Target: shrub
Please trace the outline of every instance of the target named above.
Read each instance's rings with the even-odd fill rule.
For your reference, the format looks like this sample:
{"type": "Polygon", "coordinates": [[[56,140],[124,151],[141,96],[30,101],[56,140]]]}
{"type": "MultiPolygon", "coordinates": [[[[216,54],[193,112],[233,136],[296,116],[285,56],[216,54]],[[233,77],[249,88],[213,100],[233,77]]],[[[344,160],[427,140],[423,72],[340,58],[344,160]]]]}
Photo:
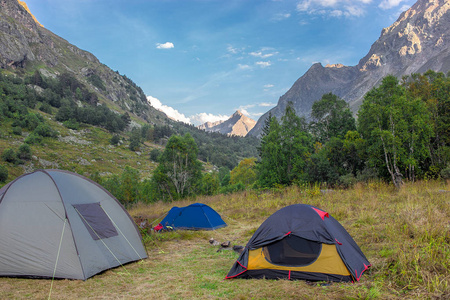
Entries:
{"type": "Polygon", "coordinates": [[[22,144],[19,148],[18,150],[17,157],[21,158],[19,159],[30,160],[32,156],[31,147],[27,144],[22,144]]]}
{"type": "Polygon", "coordinates": [[[154,162],[158,162],[160,156],[162,152],[161,150],[157,149],[153,149],[150,153],[150,160],[152,160],[154,162]]]}
{"type": "Polygon", "coordinates": [[[14,163],[17,161],[17,155],[14,150],[15,149],[10,148],[5,150],[4,150],[2,154],[2,160],[7,162],[14,163]]]}
{"type": "Polygon", "coordinates": [[[42,141],[42,136],[40,136],[34,133],[31,133],[25,140],[24,142],[28,144],[40,144],[42,141]]]}
{"type": "Polygon", "coordinates": [[[63,125],[67,128],[75,130],[78,130],[80,126],[80,125],[77,121],[73,119],[69,119],[69,120],[63,122],[63,125]]]}
{"type": "Polygon", "coordinates": [[[38,127],[41,122],[41,120],[38,116],[38,115],[31,113],[30,113],[26,115],[25,120],[25,124],[26,128],[30,130],[34,130],[37,126],[38,127]]]}
{"type": "Polygon", "coordinates": [[[0,166],[0,182],[5,182],[7,180],[8,176],[8,170],[5,166],[1,165],[0,166]]]}
{"type": "Polygon", "coordinates": [[[56,137],[58,133],[54,130],[47,124],[39,124],[33,132],[34,133],[37,135],[44,137],[52,137],[52,138],[56,137]]]}
{"type": "Polygon", "coordinates": [[[355,176],[351,173],[348,174],[344,175],[343,175],[339,177],[339,182],[342,187],[347,188],[351,187],[358,182],[355,176]]]}
{"type": "Polygon", "coordinates": [[[221,187],[219,192],[222,194],[228,194],[236,192],[245,190],[245,185],[241,182],[239,182],[235,184],[231,184],[226,186],[221,187]]]}
{"type": "Polygon", "coordinates": [[[113,135],[110,140],[110,144],[112,145],[116,145],[119,144],[120,140],[120,136],[118,135],[113,135]]]}
{"type": "Polygon", "coordinates": [[[442,169],[440,173],[440,176],[444,179],[450,179],[450,167],[448,167],[443,169],[442,169]]]}
{"type": "Polygon", "coordinates": [[[19,126],[13,126],[12,129],[12,133],[16,135],[22,135],[22,128],[19,126]]]}
{"type": "Polygon", "coordinates": [[[101,90],[106,90],[106,89],[102,80],[97,74],[91,74],[87,79],[89,82],[101,90]]]}
{"type": "Polygon", "coordinates": [[[364,168],[360,173],[358,170],[357,175],[357,181],[360,182],[368,182],[372,180],[378,179],[378,174],[376,169],[366,168],[364,168]]]}
{"type": "Polygon", "coordinates": [[[139,149],[141,142],[140,130],[134,129],[133,130],[131,133],[129,148],[132,151],[136,151],[139,149]]]}
{"type": "Polygon", "coordinates": [[[49,103],[45,102],[41,104],[39,108],[40,111],[50,114],[52,114],[52,109],[49,103]]]}

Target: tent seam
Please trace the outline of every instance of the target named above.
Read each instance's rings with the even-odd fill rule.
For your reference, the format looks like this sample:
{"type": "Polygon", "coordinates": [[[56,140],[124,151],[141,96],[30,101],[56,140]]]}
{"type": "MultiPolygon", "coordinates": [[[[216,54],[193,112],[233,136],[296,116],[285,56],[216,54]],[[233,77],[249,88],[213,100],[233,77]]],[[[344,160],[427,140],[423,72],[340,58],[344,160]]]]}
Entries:
{"type": "MultiPolygon", "coordinates": [[[[83,266],[80,255],[77,245],[75,237],[73,233],[71,223],[69,217],[67,213],[67,209],[64,201],[58,186],[52,176],[45,170],[42,169],[35,172],[40,171],[47,175],[52,181],[56,188],[60,197],[61,203],[63,204],[65,216],[66,219],[69,224],[70,232],[71,230],[72,239],[77,255],[81,270],[83,274],[83,280],[87,279],[85,271],[83,267],[83,266]]],[[[59,171],[61,170],[52,169],[50,170],[47,171],[59,171]]]]}

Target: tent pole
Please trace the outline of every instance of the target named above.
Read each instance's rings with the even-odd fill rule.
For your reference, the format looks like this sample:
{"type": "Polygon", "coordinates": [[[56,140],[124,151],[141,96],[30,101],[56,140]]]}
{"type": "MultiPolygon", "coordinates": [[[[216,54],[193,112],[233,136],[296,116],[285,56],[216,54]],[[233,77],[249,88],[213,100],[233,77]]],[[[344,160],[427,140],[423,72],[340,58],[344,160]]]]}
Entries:
{"type": "Polygon", "coordinates": [[[56,272],[57,265],[59,258],[61,248],[66,224],[67,222],[67,218],[65,218],[60,240],[57,255],[55,265],[52,277],[51,285],[49,294],[48,299],[52,298],[51,297],[52,290],[55,276],[56,272]]]}

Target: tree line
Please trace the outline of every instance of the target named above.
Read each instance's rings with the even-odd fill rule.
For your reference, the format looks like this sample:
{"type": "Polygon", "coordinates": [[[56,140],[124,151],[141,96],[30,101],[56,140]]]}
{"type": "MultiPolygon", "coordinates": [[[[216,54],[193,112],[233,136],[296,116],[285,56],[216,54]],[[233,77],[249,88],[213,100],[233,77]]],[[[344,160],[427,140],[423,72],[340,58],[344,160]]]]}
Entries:
{"type": "Polygon", "coordinates": [[[450,78],[442,73],[429,71],[424,74],[415,74],[404,77],[400,80],[393,76],[386,76],[380,85],[367,93],[357,114],[357,120],[353,117],[347,103],[335,95],[327,94],[313,104],[310,123],[296,116],[291,104],[287,106],[285,113],[280,122],[274,117],[269,117],[265,124],[259,149],[260,161],[256,166],[259,175],[254,185],[261,187],[273,187],[277,185],[287,185],[302,182],[310,183],[319,182],[331,185],[346,185],[359,181],[375,178],[390,181],[398,188],[404,180],[412,181],[442,177],[450,178],[450,78]]]}
{"type": "Polygon", "coordinates": [[[174,200],[189,196],[232,192],[249,188],[263,189],[274,188],[296,184],[310,184],[319,183],[328,187],[347,187],[359,181],[380,180],[389,181],[398,188],[405,180],[412,181],[423,179],[450,178],[450,78],[442,73],[429,71],[424,74],[415,74],[405,77],[400,80],[393,76],[386,76],[379,86],[374,88],[367,93],[355,119],[347,102],[330,92],[312,105],[311,121],[297,116],[292,103],[288,103],[284,115],[279,120],[271,115],[266,119],[259,144],[257,156],[242,159],[237,166],[230,170],[224,167],[215,172],[202,173],[198,159],[198,149],[192,135],[172,136],[158,159],[159,164],[151,180],[147,181],[146,191],[153,196],[149,201],[164,200],[174,200]]]}

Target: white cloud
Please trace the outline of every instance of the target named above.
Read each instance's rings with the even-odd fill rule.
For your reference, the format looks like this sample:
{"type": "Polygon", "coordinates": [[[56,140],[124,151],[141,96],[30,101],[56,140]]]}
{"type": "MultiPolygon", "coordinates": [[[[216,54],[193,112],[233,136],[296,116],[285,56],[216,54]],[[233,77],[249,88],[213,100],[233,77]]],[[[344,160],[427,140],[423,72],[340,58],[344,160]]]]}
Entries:
{"type": "Polygon", "coordinates": [[[183,114],[179,112],[175,109],[166,105],[162,104],[160,100],[156,98],[151,96],[147,96],[147,101],[156,109],[161,111],[165,113],[169,118],[186,123],[192,123],[190,119],[188,118],[183,114]]]}
{"type": "Polygon", "coordinates": [[[277,54],[278,54],[278,52],[266,53],[262,53],[265,51],[270,50],[272,50],[268,48],[264,48],[260,51],[255,52],[251,52],[248,54],[255,57],[266,58],[270,57],[277,54]]]}
{"type": "Polygon", "coordinates": [[[232,54],[237,54],[239,50],[236,48],[235,48],[230,45],[227,47],[227,51],[232,54]]]}
{"type": "Polygon", "coordinates": [[[263,88],[271,88],[275,86],[272,84],[267,84],[263,86],[265,87],[263,88]]]}
{"type": "Polygon", "coordinates": [[[255,63],[257,64],[255,65],[262,66],[260,67],[265,68],[271,66],[271,62],[269,61],[259,61],[255,63]]]}
{"type": "Polygon", "coordinates": [[[251,117],[251,114],[245,109],[241,108],[240,110],[242,114],[246,115],[247,117],[251,117]]]}
{"type": "Polygon", "coordinates": [[[264,107],[271,107],[277,105],[273,103],[260,103],[259,106],[264,107]]]}
{"type": "MultiPolygon", "coordinates": [[[[315,15],[323,15],[333,17],[359,17],[365,14],[367,4],[371,3],[373,0],[301,0],[297,5],[297,11],[315,15]]],[[[394,1],[404,1],[402,0],[382,0],[391,2],[394,1]]]]}
{"type": "Polygon", "coordinates": [[[380,8],[383,9],[389,9],[395,7],[396,7],[401,4],[400,3],[404,1],[405,0],[383,0],[379,5],[380,8]]]}
{"type": "Polygon", "coordinates": [[[170,42],[167,42],[163,44],[159,43],[156,44],[156,48],[159,49],[169,49],[174,48],[174,44],[170,42]]]}
{"type": "Polygon", "coordinates": [[[244,70],[252,68],[248,65],[246,64],[238,64],[238,68],[241,70],[244,70]]]}
{"type": "Polygon", "coordinates": [[[273,21],[282,21],[291,17],[291,14],[289,13],[279,13],[275,14],[272,18],[273,21]]]}
{"type": "Polygon", "coordinates": [[[203,124],[207,122],[212,122],[223,121],[229,119],[230,116],[222,115],[214,115],[210,113],[200,113],[190,116],[190,120],[191,120],[193,124],[197,126],[203,124]]]}

